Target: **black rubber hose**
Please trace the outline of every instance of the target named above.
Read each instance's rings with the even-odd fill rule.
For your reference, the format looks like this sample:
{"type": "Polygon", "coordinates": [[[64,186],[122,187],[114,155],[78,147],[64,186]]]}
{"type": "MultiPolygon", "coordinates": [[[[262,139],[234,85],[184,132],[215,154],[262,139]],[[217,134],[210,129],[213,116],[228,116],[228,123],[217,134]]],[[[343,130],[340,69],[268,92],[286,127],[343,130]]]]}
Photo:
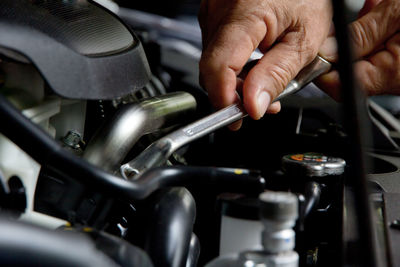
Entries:
{"type": "Polygon", "coordinates": [[[164,167],[152,169],[145,173],[137,181],[128,181],[106,172],[76,156],[63,148],[52,138],[49,135],[23,115],[13,106],[9,102],[4,96],[0,95],[0,132],[7,137],[39,163],[51,169],[60,175],[69,177],[85,185],[90,189],[100,191],[106,195],[125,199],[130,201],[136,199],[144,199],[158,189],[168,186],[185,186],[194,184],[215,185],[224,187],[225,191],[259,193],[264,189],[265,183],[264,177],[256,176],[246,170],[238,170],[218,168],[200,167],[164,167]]]}
{"type": "Polygon", "coordinates": [[[108,267],[119,266],[104,254],[97,250],[95,244],[88,238],[81,234],[70,232],[52,231],[12,220],[0,218],[0,257],[2,266],[35,266],[50,267],[54,266],[65,267],[88,267],[92,266],[103,267],[108,267]]]}
{"type": "Polygon", "coordinates": [[[307,218],[310,213],[316,208],[319,203],[320,198],[321,194],[321,188],[319,184],[315,182],[308,182],[305,187],[305,190],[304,195],[305,199],[301,212],[301,216],[303,220],[307,218]]]}
{"type": "Polygon", "coordinates": [[[200,243],[198,238],[193,232],[192,237],[190,242],[189,253],[187,258],[186,267],[194,267],[198,266],[198,261],[200,254],[200,243]]]}
{"type": "Polygon", "coordinates": [[[155,266],[174,267],[184,267],[187,262],[196,214],[196,206],[195,201],[189,191],[184,188],[169,188],[157,191],[155,198],[152,212],[150,216],[148,234],[146,237],[144,248],[152,260],[155,266]]]}
{"type": "Polygon", "coordinates": [[[305,222],[308,217],[311,213],[316,208],[319,203],[321,195],[321,188],[319,184],[315,182],[311,181],[306,183],[305,187],[304,194],[298,196],[299,198],[299,218],[296,226],[298,231],[304,232],[305,222]]]}
{"type": "MultiPolygon", "coordinates": [[[[127,241],[118,237],[102,231],[99,232],[93,229],[89,232],[85,231],[86,228],[76,229],[85,234],[89,235],[95,244],[97,249],[106,255],[121,267],[155,267],[149,257],[145,251],[133,245],[127,241]]],[[[77,230],[65,228],[65,230],[72,231],[77,230]]]]}

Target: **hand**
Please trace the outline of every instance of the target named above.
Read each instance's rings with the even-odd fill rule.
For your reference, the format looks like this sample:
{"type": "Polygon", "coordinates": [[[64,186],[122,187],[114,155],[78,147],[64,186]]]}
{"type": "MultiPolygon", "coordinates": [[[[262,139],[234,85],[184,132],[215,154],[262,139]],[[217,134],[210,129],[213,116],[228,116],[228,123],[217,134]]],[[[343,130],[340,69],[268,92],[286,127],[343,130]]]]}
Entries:
{"type": "Polygon", "coordinates": [[[237,90],[241,90],[245,109],[252,118],[257,119],[261,118],[269,107],[271,112],[278,112],[280,108],[279,102],[270,106],[271,102],[279,95],[300,70],[314,59],[320,47],[328,34],[332,18],[330,0],[203,0],[199,17],[203,38],[203,52],[200,64],[200,83],[207,89],[211,102],[215,107],[220,108],[230,105],[238,100],[237,90]],[[244,80],[238,77],[252,53],[258,47],[264,54],[256,66],[252,68],[244,80]]]}
{"type": "MultiPolygon", "coordinates": [[[[354,70],[360,89],[364,90],[368,95],[385,94],[395,94],[400,95],[400,0],[366,0],[364,7],[361,11],[359,19],[349,25],[349,31],[354,54],[356,61],[354,64],[354,70]]],[[[340,85],[339,76],[337,71],[333,71],[319,78],[317,85],[320,87],[335,99],[340,99],[340,85]]],[[[336,48],[334,37],[329,37],[321,48],[320,54],[327,59],[333,61],[337,59],[336,48]]]]}

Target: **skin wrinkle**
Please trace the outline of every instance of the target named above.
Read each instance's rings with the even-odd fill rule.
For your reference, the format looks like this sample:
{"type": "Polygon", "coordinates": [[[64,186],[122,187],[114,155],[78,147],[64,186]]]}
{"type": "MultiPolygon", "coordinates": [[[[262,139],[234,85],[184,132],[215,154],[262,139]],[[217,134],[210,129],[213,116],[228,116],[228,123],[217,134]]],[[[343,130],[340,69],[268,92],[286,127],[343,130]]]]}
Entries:
{"type": "Polygon", "coordinates": [[[275,85],[274,88],[276,90],[268,91],[266,92],[270,93],[271,99],[275,99],[279,94],[279,93],[275,88],[285,87],[288,82],[289,82],[287,76],[284,75],[284,70],[281,66],[277,65],[276,66],[268,70],[268,74],[273,78],[272,80],[275,85]]]}
{"type": "MultiPolygon", "coordinates": [[[[256,119],[263,115],[257,111],[257,97],[262,89],[275,96],[279,94],[306,63],[310,62],[316,56],[319,46],[327,35],[331,23],[330,2],[325,0],[316,2],[309,0],[283,0],[279,1],[271,0],[203,0],[208,6],[207,14],[208,18],[201,23],[202,30],[207,37],[206,43],[200,66],[200,79],[205,86],[213,103],[217,102],[217,107],[230,104],[236,96],[236,88],[238,84],[233,78],[239,74],[250,55],[257,47],[266,54],[250,72],[243,82],[243,99],[245,107],[251,117],[256,119]],[[277,43],[276,39],[284,32],[285,34],[277,43]],[[270,74],[271,64],[279,67],[273,67],[270,74]],[[283,68],[282,64],[289,67],[283,68]],[[322,15],[316,16],[317,12],[322,15]],[[311,6],[311,10],[306,8],[311,6]]],[[[199,20],[203,21],[203,17],[199,16],[199,20]]],[[[278,103],[273,108],[277,110],[278,103]]]]}
{"type": "MultiPolygon", "coordinates": [[[[373,44],[375,39],[377,41],[377,37],[373,36],[374,32],[376,32],[376,21],[374,20],[360,20],[358,21],[357,21],[352,24],[352,28],[350,36],[351,40],[352,41],[354,46],[365,49],[363,50],[365,51],[358,51],[363,53],[364,54],[368,54],[370,53],[372,49],[371,44],[373,44]],[[370,31],[371,27],[375,28],[375,31],[370,31]],[[375,21],[375,23],[371,23],[371,21],[375,21]],[[368,31],[364,30],[368,28],[368,31]]],[[[361,56],[356,51],[356,56],[357,58],[361,56]]]]}
{"type": "Polygon", "coordinates": [[[355,69],[362,70],[362,72],[358,71],[358,77],[359,82],[361,80],[365,81],[364,83],[360,83],[361,87],[360,89],[364,91],[365,92],[369,92],[366,94],[371,95],[378,94],[381,90],[382,87],[383,89],[382,77],[379,73],[378,69],[369,61],[368,61],[359,62],[358,67],[357,65],[355,69]]]}
{"type": "MultiPolygon", "coordinates": [[[[390,55],[391,61],[389,64],[392,66],[400,66],[400,34],[396,34],[391,40],[390,39],[387,45],[387,50],[390,55]]],[[[388,80],[397,81],[393,83],[397,86],[393,86],[389,89],[392,93],[398,91],[400,86],[400,73],[398,68],[392,68],[388,78],[388,80]]]]}
{"type": "Polygon", "coordinates": [[[262,17],[262,20],[266,26],[266,34],[264,38],[260,43],[259,48],[262,53],[266,53],[274,43],[275,41],[272,36],[277,36],[279,31],[278,22],[278,21],[275,16],[271,16],[272,11],[267,11],[264,17],[262,17]]]}
{"type": "MultiPolygon", "coordinates": [[[[360,88],[365,91],[368,95],[385,94],[393,94],[400,95],[400,15],[400,0],[366,0],[365,5],[362,9],[358,20],[350,25],[349,30],[356,57],[354,68],[359,82],[360,88]]],[[[331,95],[337,95],[340,88],[340,83],[338,77],[331,72],[320,79],[318,84],[331,95]]]]}
{"type": "Polygon", "coordinates": [[[400,65],[400,33],[398,33],[386,43],[386,49],[391,53],[395,60],[395,65],[400,65]]]}

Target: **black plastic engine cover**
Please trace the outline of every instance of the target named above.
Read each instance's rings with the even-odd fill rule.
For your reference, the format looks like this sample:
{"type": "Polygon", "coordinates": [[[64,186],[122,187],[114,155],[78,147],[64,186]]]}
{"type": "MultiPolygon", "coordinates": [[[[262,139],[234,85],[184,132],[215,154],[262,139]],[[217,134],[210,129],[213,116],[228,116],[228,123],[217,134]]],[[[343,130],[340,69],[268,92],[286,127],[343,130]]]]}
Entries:
{"type": "Polygon", "coordinates": [[[138,39],[115,15],[95,3],[85,0],[0,0],[0,53],[10,57],[21,54],[34,64],[52,89],[58,94],[64,97],[79,99],[111,99],[125,95],[143,87],[148,82],[150,75],[150,70],[142,47],[138,39]]]}

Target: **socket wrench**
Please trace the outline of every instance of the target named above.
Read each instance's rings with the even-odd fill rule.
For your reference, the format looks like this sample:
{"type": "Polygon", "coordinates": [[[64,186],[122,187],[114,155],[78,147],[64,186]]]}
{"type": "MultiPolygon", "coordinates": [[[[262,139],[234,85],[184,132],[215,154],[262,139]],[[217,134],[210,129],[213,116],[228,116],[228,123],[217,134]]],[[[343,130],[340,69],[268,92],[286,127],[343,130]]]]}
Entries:
{"type": "MultiPolygon", "coordinates": [[[[246,112],[240,104],[233,104],[175,131],[153,143],[133,160],[121,166],[120,171],[123,178],[130,179],[137,179],[139,175],[150,168],[163,165],[174,152],[183,146],[206,135],[211,133],[218,129],[231,124],[247,116],[246,112]]],[[[286,88],[274,101],[278,101],[289,95],[293,94],[303,88],[315,78],[327,72],[331,69],[331,64],[318,55],[311,63],[301,70],[294,80],[290,81],[286,88]]]]}

